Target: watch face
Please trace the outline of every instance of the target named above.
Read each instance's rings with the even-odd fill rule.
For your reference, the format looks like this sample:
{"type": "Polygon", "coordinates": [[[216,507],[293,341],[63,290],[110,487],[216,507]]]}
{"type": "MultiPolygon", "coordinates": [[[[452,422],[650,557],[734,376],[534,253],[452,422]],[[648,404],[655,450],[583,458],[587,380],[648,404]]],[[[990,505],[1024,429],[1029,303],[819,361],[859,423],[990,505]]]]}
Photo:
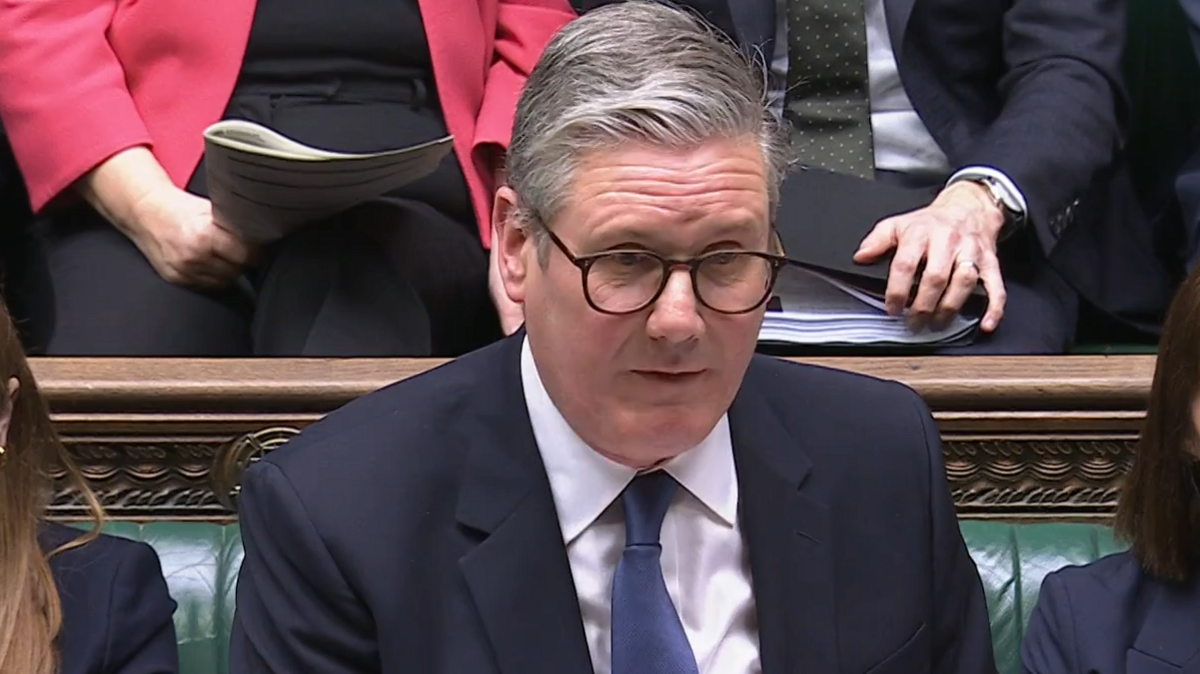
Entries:
{"type": "Polygon", "coordinates": [[[1002,185],[993,180],[985,179],[982,182],[986,185],[996,202],[1006,214],[1010,220],[1018,220],[1021,214],[1016,205],[1012,203],[1002,185]]]}

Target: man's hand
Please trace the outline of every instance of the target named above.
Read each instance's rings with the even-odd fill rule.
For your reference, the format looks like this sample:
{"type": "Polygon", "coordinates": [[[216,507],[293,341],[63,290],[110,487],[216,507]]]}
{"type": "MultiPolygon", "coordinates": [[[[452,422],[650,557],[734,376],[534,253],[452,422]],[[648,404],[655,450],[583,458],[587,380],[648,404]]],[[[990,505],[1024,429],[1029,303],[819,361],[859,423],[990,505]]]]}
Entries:
{"type": "Polygon", "coordinates": [[[909,309],[909,326],[919,330],[931,321],[936,326],[946,326],[959,312],[981,279],[988,297],[988,307],[980,325],[984,332],[993,332],[1003,317],[1006,292],[997,255],[997,239],[1005,217],[984,186],[964,180],[946,187],[930,205],[924,208],[880,221],[864,239],[854,257],[857,263],[869,263],[895,248],[896,252],[890,268],[885,298],[886,308],[890,315],[900,315],[904,312],[919,265],[924,262],[918,291],[909,309]]]}
{"type": "Polygon", "coordinates": [[[211,201],[191,194],[172,185],[148,193],[135,204],[133,221],[128,234],[163,279],[175,284],[201,288],[220,288],[235,280],[250,262],[252,248],[236,235],[214,223],[211,201]]]}

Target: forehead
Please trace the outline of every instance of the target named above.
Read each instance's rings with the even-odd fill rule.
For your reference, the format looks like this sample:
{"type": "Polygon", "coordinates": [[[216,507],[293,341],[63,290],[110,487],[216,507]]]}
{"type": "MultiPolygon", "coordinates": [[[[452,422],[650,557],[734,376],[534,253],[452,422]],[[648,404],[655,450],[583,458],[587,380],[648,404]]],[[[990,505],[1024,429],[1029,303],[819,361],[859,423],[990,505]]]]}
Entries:
{"type": "Polygon", "coordinates": [[[689,239],[704,238],[726,232],[752,237],[760,236],[768,230],[768,172],[760,147],[753,138],[730,140],[718,139],[690,148],[668,148],[634,145],[590,153],[577,169],[567,201],[558,219],[557,231],[583,239],[628,238],[661,240],[687,246],[689,239]]]}

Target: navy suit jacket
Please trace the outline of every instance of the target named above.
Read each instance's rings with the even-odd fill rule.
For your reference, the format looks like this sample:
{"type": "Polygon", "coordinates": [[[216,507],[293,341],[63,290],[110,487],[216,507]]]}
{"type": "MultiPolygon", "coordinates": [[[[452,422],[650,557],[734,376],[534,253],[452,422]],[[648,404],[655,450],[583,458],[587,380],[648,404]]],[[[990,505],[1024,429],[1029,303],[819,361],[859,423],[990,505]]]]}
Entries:
{"type": "MultiPolygon", "coordinates": [[[[1200,260],[1200,148],[1197,148],[1180,168],[1175,184],[1176,192],[1182,210],[1184,249],[1180,256],[1185,263],[1189,272],[1200,260]]],[[[1186,18],[1190,39],[1198,61],[1200,59],[1200,0],[1178,0],[1186,18]]],[[[1196,139],[1192,138],[1192,146],[1196,145],[1196,139]]],[[[1180,139],[1181,144],[1188,139],[1180,139]]]]}
{"type": "Polygon", "coordinates": [[[976,165],[995,167],[1011,177],[1027,199],[1032,236],[1018,237],[1000,247],[1006,274],[1046,259],[1081,295],[1100,308],[1136,327],[1156,332],[1173,290],[1172,275],[1156,253],[1157,227],[1149,222],[1134,190],[1122,153],[1129,110],[1121,69],[1126,35],[1126,4],[1117,0],[886,0],[885,9],[901,78],[915,109],[954,168],[976,165]]]}
{"type": "Polygon", "coordinates": [[[1145,574],[1129,552],[1106,557],[1089,565],[1062,569],[1046,577],[1022,647],[1023,671],[1033,674],[1200,674],[1200,573],[1193,574],[1191,581],[1182,585],[1164,582],[1145,574]]]}
{"type": "MultiPolygon", "coordinates": [[[[525,407],[519,363],[522,331],[513,337],[360,399],[320,421],[246,470],[239,498],[239,517],[245,547],[231,647],[231,674],[364,673],[480,674],[583,673],[592,671],[579,605],[549,484],[525,407]]],[[[812,672],[981,674],[995,672],[985,599],[978,574],[961,537],[946,481],[937,427],[918,395],[899,384],[756,356],[729,413],[739,491],[739,522],[749,550],[764,674],[812,672]]]]}
{"type": "MultiPolygon", "coordinates": [[[[1006,276],[1026,277],[1047,260],[1084,297],[1102,309],[1136,327],[1156,333],[1174,287],[1171,272],[1157,255],[1158,229],[1169,225],[1149,222],[1135,192],[1121,153],[1129,114],[1122,73],[1126,4],[1118,0],[885,0],[884,7],[901,80],[916,111],[954,169],[980,165],[1000,169],[1014,181],[1028,201],[1029,231],[1006,242],[1000,250],[1006,276]]],[[[786,20],[776,12],[776,0],[679,0],[700,9],[733,36],[763,34],[762,20],[786,20]]],[[[582,10],[621,0],[574,0],[582,10]]]]}
{"type": "MultiPolygon", "coordinates": [[[[169,595],[157,555],[148,545],[117,537],[102,535],[85,545],[59,553],[49,560],[60,598],[63,621],[58,643],[61,657],[61,674],[175,674],[179,668],[176,637],[172,618],[176,605],[169,595]]],[[[80,530],[56,524],[46,524],[38,536],[41,547],[48,552],[80,536],[80,530]]]]}

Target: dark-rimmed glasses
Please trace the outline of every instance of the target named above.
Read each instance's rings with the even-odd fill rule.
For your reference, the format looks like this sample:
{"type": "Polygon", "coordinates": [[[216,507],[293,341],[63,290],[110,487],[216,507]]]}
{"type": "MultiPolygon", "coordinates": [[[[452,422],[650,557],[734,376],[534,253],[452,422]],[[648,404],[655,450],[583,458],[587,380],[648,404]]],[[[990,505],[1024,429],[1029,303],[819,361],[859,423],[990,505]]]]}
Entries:
{"type": "Polygon", "coordinates": [[[563,254],[580,270],[585,297],[589,305],[598,312],[615,315],[636,313],[652,305],[664,291],[674,268],[683,267],[689,269],[694,295],[703,306],[722,314],[745,314],[758,308],[769,298],[781,268],[787,264],[787,258],[765,252],[733,249],[711,251],[695,257],[683,259],[666,258],[648,250],[638,249],[616,249],[576,257],[548,227],[546,233],[563,254]]]}

